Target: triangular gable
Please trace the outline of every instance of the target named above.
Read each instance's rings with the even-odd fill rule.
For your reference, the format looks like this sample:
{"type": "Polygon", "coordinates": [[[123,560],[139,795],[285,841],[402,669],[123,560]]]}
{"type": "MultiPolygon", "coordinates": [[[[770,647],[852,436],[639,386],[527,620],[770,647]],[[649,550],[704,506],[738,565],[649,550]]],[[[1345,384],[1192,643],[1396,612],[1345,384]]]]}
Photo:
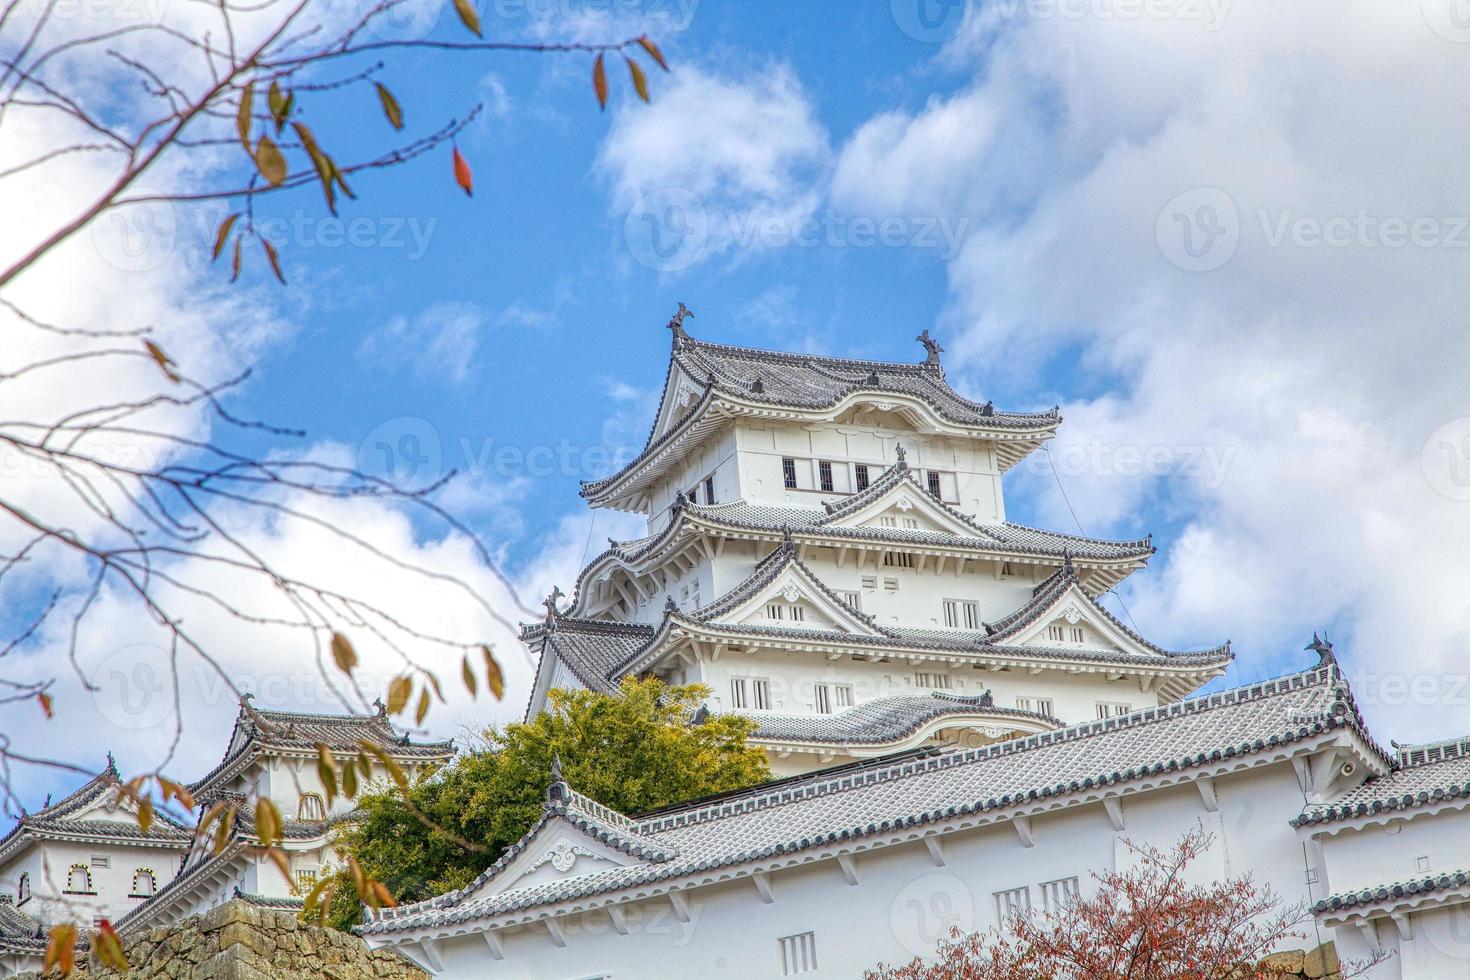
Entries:
{"type": "Polygon", "coordinates": [[[927,492],[912,478],[897,479],[871,500],[856,508],[848,510],[822,522],[823,526],[840,527],[887,527],[902,530],[922,530],[974,538],[983,536],[975,525],[927,492]]]}
{"type": "Polygon", "coordinates": [[[657,439],[684,418],[705,393],[707,385],[695,379],[680,363],[676,358],[671,358],[658,411],[649,438],[650,443],[657,439]]]}
{"type": "Polygon", "coordinates": [[[769,577],[761,584],[748,580],[711,606],[714,614],[704,617],[708,622],[844,632],[872,636],[881,634],[868,618],[854,610],[833,593],[803,564],[787,551],[783,564],[773,572],[757,572],[753,579],[769,577]],[[771,615],[773,608],[779,615],[771,615]]]}
{"type": "Polygon", "coordinates": [[[466,894],[465,899],[481,898],[507,891],[535,886],[638,863],[638,859],[598,839],[561,815],[549,815],[519,843],[512,859],[466,894]]]}
{"type": "Polygon", "coordinates": [[[991,642],[1004,642],[1012,645],[1128,653],[1148,657],[1164,657],[1168,653],[1125,627],[1084,590],[1074,576],[1067,576],[1054,584],[1054,588],[1038,587],[1037,601],[1004,627],[990,635],[991,642]],[[1080,631],[1080,640],[1073,631],[1080,631]]]}

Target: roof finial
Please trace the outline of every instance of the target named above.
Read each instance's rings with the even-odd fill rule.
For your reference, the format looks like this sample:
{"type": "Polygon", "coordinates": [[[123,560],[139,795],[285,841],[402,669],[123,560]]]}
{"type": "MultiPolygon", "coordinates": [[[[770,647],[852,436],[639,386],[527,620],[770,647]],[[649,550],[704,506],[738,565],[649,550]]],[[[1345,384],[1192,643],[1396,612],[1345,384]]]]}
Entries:
{"type": "Polygon", "coordinates": [[[559,753],[555,753],[550,768],[551,780],[547,790],[547,804],[552,805],[569,802],[570,797],[570,790],[563,776],[562,765],[559,753]]]}
{"type": "Polygon", "coordinates": [[[560,613],[557,607],[557,602],[564,594],[559,587],[554,585],[550,594],[543,600],[543,604],[546,608],[547,612],[545,620],[545,624],[549,627],[554,626],[555,622],[560,615],[560,613]]]}
{"type": "Polygon", "coordinates": [[[682,490],[677,490],[670,508],[676,512],[676,513],[684,508],[689,502],[685,492],[682,490]]]}
{"type": "Polygon", "coordinates": [[[926,327],[915,339],[924,346],[927,355],[926,364],[937,367],[941,366],[939,354],[945,350],[930,334],[926,327]]]}
{"type": "Polygon", "coordinates": [[[1311,642],[1303,649],[1314,650],[1319,656],[1318,667],[1336,665],[1336,660],[1332,645],[1324,632],[1320,638],[1315,630],[1311,642]]]}
{"type": "Polygon", "coordinates": [[[673,332],[673,341],[676,348],[689,339],[683,327],[684,319],[695,315],[680,301],[677,310],[666,326],[673,332]]]}
{"type": "Polygon", "coordinates": [[[674,613],[678,612],[678,606],[671,593],[666,597],[666,601],[664,605],[664,609],[665,613],[674,613]]]}
{"type": "Polygon", "coordinates": [[[110,750],[106,752],[106,758],[107,762],[106,771],[116,773],[117,769],[115,759],[113,754],[110,750]]]}
{"type": "Polygon", "coordinates": [[[865,381],[865,384],[870,387],[881,387],[881,379],[876,369],[871,369],[865,381]]]}
{"type": "Polygon", "coordinates": [[[1072,553],[1069,547],[1065,547],[1063,553],[1063,562],[1062,571],[1069,577],[1075,574],[1075,570],[1073,564],[1072,553]]]}
{"type": "Polygon", "coordinates": [[[994,409],[993,400],[988,400],[985,404],[981,406],[979,414],[983,417],[993,417],[994,413],[994,409]]]}
{"type": "Polygon", "coordinates": [[[984,707],[993,707],[994,703],[993,695],[991,690],[987,688],[980,696],[979,701],[979,706],[984,707]]]}
{"type": "Polygon", "coordinates": [[[901,473],[907,472],[908,467],[906,460],[907,451],[900,442],[895,444],[895,455],[897,460],[896,469],[901,473]]]}
{"type": "Polygon", "coordinates": [[[763,393],[763,383],[761,378],[758,376],[753,379],[750,385],[750,392],[757,394],[763,393]]]}
{"type": "Polygon", "coordinates": [[[376,717],[385,717],[387,712],[386,706],[380,697],[376,697],[372,703],[376,717]]]}
{"type": "Polygon", "coordinates": [[[782,537],[782,550],[789,553],[794,553],[795,547],[790,525],[784,523],[781,527],[782,537]]]}

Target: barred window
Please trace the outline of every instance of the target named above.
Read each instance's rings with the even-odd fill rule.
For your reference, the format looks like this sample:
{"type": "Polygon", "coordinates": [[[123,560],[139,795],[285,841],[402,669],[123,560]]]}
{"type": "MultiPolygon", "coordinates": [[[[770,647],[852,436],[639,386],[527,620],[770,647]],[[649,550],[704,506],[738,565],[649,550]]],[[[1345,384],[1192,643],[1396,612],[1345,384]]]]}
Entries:
{"type": "Polygon", "coordinates": [[[789,457],[784,457],[782,461],[783,482],[786,489],[797,489],[797,478],[795,460],[789,457]]]}
{"type": "Polygon", "coordinates": [[[978,629],[980,624],[978,602],[954,599],[943,599],[944,624],[949,627],[961,627],[969,629],[978,629]]]}
{"type": "Polygon", "coordinates": [[[1015,915],[1029,913],[1031,909],[1029,886],[1022,886],[1017,888],[1001,891],[994,893],[998,920],[1003,924],[1015,915]]]}
{"type": "Polygon", "coordinates": [[[1057,914],[1078,897],[1079,880],[1077,876],[1040,883],[1040,887],[1044,912],[1048,914],[1057,914]]]}
{"type": "Polygon", "coordinates": [[[834,489],[834,484],[832,464],[827,461],[818,461],[818,472],[820,489],[825,492],[832,492],[834,489]]]}
{"type": "Polygon", "coordinates": [[[869,467],[865,464],[855,464],[854,468],[855,484],[856,490],[861,491],[866,489],[869,485],[869,467]]]}
{"type": "Polygon", "coordinates": [[[778,939],[778,943],[782,967],[782,975],[791,975],[816,971],[817,965],[814,932],[808,932],[778,939]]]}

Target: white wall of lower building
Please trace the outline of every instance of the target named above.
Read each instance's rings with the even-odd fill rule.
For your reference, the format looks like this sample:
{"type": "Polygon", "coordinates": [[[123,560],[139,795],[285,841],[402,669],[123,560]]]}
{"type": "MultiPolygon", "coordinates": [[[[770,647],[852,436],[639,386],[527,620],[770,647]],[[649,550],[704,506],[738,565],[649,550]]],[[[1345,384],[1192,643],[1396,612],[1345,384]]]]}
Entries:
{"type": "Polygon", "coordinates": [[[182,853],[180,849],[132,845],[46,841],[44,848],[32,847],[0,871],[0,891],[15,899],[20,909],[33,918],[46,923],[78,921],[88,925],[97,918],[118,919],[146,900],[134,894],[135,876],[142,885],[143,879],[137,872],[150,870],[159,889],[175,877],[182,853]],[[72,866],[79,866],[88,872],[93,894],[70,894],[68,890],[72,866]],[[21,903],[18,888],[22,874],[29,874],[31,900],[21,903]]]}
{"type": "Polygon", "coordinates": [[[780,938],[812,931],[820,975],[852,977],[882,961],[895,962],[930,953],[949,928],[982,929],[998,924],[997,893],[1024,888],[1034,908],[1043,904],[1043,884],[1076,877],[1083,895],[1097,888],[1090,874],[1127,866],[1134,856],[1123,841],[1140,840],[1166,849],[1184,833],[1201,825],[1216,836],[1213,848],[1192,870],[1196,881],[1249,872],[1278,891],[1287,904],[1309,899],[1302,849],[1287,821],[1300,809],[1301,794],[1290,766],[1282,764],[1219,778],[1215,785],[1220,810],[1209,813],[1196,786],[1185,784],[1124,799],[1125,830],[1115,832],[1102,804],[1088,804],[1032,819],[1035,844],[1028,848],[1010,822],[948,834],[943,840],[944,866],[937,866],[922,842],[904,843],[856,855],[857,885],[849,885],[835,859],[772,873],[773,903],[763,902],[750,878],[688,890],[689,920],[681,923],[666,897],[624,905],[630,934],[617,935],[606,912],[596,911],[561,919],[567,945],[558,948],[544,925],[530,924],[502,933],[505,961],[496,963],[480,934],[443,940],[444,978],[547,978],[683,976],[782,977],[780,938]]]}

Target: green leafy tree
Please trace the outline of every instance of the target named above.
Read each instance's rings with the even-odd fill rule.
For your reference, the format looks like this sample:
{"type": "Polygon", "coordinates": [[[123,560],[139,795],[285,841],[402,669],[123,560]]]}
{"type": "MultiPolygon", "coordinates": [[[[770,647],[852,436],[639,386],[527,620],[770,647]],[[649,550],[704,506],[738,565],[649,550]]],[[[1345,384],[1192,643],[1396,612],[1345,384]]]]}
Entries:
{"type": "MultiPolygon", "coordinates": [[[[360,818],[339,828],[334,844],[356,864],[356,875],[382,881],[398,902],[421,900],[467,884],[527,832],[541,814],[553,758],[560,756],[565,779],[574,789],[622,813],[636,813],[750,785],[771,778],[763,751],[745,744],[755,725],[749,719],[712,714],[694,724],[691,720],[709,691],[704,685],[668,686],[657,680],[627,678],[617,693],[552,690],[547,710],[531,720],[486,731],[487,750],[464,755],[402,792],[391,788],[368,790],[359,799],[360,818]]],[[[307,914],[324,913],[330,925],[345,929],[359,921],[361,907],[352,869],[343,867],[326,880],[307,914]]]]}

